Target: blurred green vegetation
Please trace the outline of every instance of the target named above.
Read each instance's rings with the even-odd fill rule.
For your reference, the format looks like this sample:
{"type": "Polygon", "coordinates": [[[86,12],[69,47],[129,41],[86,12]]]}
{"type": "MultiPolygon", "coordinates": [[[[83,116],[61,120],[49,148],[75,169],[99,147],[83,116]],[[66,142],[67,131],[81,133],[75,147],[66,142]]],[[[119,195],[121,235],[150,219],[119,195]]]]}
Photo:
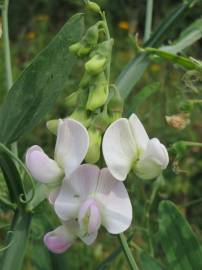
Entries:
{"type": "MultiPolygon", "coordinates": [[[[189,100],[202,100],[202,76],[196,72],[186,72],[173,64],[157,59],[153,59],[151,64],[125,104],[125,115],[132,111],[138,114],[151,137],[157,137],[169,148],[170,156],[170,163],[169,168],[165,173],[164,180],[159,193],[152,207],[151,216],[152,221],[153,239],[156,247],[155,254],[160,261],[165,260],[158,243],[157,224],[157,212],[159,200],[170,199],[180,206],[193,228],[198,237],[202,242],[202,206],[200,201],[194,201],[200,199],[202,195],[202,152],[199,146],[184,146],[177,144],[173,148],[173,144],[181,140],[199,142],[202,137],[202,125],[201,120],[202,104],[200,103],[190,106],[189,100]],[[155,82],[160,82],[159,89],[153,93],[150,97],[139,106],[135,107],[134,98],[145,86],[155,82]],[[175,128],[175,119],[168,125],[165,116],[180,115],[181,119],[188,118],[187,125],[184,129],[175,128]]],[[[51,39],[69,17],[75,13],[83,10],[82,0],[38,0],[32,1],[20,0],[16,1],[10,0],[9,19],[13,73],[15,79],[19,76],[20,72],[29,64],[31,60],[51,39]]],[[[24,268],[29,270],[40,269],[60,269],[65,261],[69,269],[93,269],[119,245],[115,236],[107,234],[102,230],[94,245],[87,248],[81,241],[77,241],[65,255],[51,255],[42,244],[42,237],[45,232],[54,228],[58,222],[52,212],[51,208],[44,202],[37,210],[33,220],[29,246],[27,252],[24,268]]],[[[112,63],[112,83],[123,67],[136,53],[128,36],[139,32],[140,44],[143,38],[145,14],[145,1],[121,0],[112,1],[101,0],[97,1],[106,12],[112,36],[115,40],[112,63]]],[[[145,209],[151,192],[152,182],[143,182],[131,175],[130,180],[126,182],[134,208],[134,218],[133,227],[129,230],[134,233],[133,239],[135,244],[147,250],[147,236],[143,228],[146,223],[146,216],[145,209]]],[[[53,154],[55,138],[46,130],[44,120],[33,132],[23,137],[19,142],[19,152],[22,159],[26,150],[30,145],[37,144],[41,145],[49,154],[53,154]]],[[[81,76],[77,69],[82,70],[80,61],[72,74],[72,80],[58,101],[57,105],[46,119],[67,116],[68,110],[64,104],[63,99],[70,90],[76,90],[75,80],[81,76]]],[[[154,5],[154,15],[153,24],[154,28],[167,13],[181,1],[167,0],[163,1],[157,0],[154,5]]],[[[177,38],[180,32],[190,23],[201,16],[201,9],[195,7],[184,20],[182,19],[171,34],[171,38],[177,38]]],[[[0,240],[2,244],[13,213],[0,205],[0,240]]],[[[5,85],[4,58],[2,47],[2,42],[0,39],[0,103],[6,95],[5,85]]],[[[201,40],[182,53],[198,59],[202,59],[201,40]]],[[[123,255],[119,255],[108,269],[127,269],[123,255]]],[[[0,174],[0,191],[7,192],[0,174]]],[[[86,19],[89,23],[93,23],[94,19],[90,14],[86,19]]],[[[136,255],[136,247],[131,240],[132,249],[136,255]]]]}

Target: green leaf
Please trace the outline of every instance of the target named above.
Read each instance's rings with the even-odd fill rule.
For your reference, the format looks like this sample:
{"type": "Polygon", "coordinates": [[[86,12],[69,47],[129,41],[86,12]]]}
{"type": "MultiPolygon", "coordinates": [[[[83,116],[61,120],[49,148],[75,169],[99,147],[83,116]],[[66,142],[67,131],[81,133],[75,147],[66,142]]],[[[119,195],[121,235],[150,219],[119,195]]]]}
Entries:
{"type": "Polygon", "coordinates": [[[22,183],[21,178],[17,169],[14,162],[12,160],[8,155],[8,154],[4,152],[0,152],[0,167],[2,170],[8,189],[10,196],[10,200],[18,205],[18,207],[23,208],[23,205],[21,201],[20,202],[20,197],[21,195],[25,195],[24,189],[22,183]]]}
{"type": "MultiPolygon", "coordinates": [[[[147,53],[143,53],[145,54],[140,54],[129,62],[118,77],[116,81],[117,88],[118,88],[122,96],[125,98],[129,95],[132,89],[136,84],[142,76],[148,65],[150,61],[147,53]]],[[[171,12],[162,22],[156,30],[151,37],[144,45],[144,47],[154,47],[159,46],[161,41],[169,37],[169,33],[173,26],[175,26],[187,11],[197,2],[193,0],[186,3],[181,4],[173,10],[171,12]]]]}
{"type": "Polygon", "coordinates": [[[130,106],[128,106],[127,115],[129,115],[135,111],[137,112],[140,106],[152,95],[157,92],[160,88],[160,84],[159,82],[155,82],[148,85],[147,85],[134,96],[132,98],[130,102],[130,106]]]}
{"type": "Polygon", "coordinates": [[[29,232],[30,228],[31,219],[31,215],[30,213],[26,213],[23,211],[16,211],[11,228],[12,233],[8,235],[10,235],[8,241],[12,241],[11,244],[8,249],[6,249],[1,258],[1,270],[21,270],[22,265],[27,245],[29,232]]]}
{"type": "Polygon", "coordinates": [[[144,252],[141,252],[140,257],[140,261],[141,269],[144,270],[165,270],[165,268],[160,265],[156,260],[144,252]]]}
{"type": "Polygon", "coordinates": [[[189,224],[185,218],[173,203],[169,201],[161,201],[159,209],[159,214],[160,218],[159,221],[160,241],[171,269],[174,270],[195,270],[202,269],[202,250],[189,224]]]}
{"type": "Polygon", "coordinates": [[[17,140],[21,135],[30,130],[48,113],[55,103],[57,98],[63,89],[68,80],[68,76],[75,62],[75,57],[69,53],[68,48],[71,44],[79,40],[84,30],[83,18],[83,14],[77,14],[71,18],[63,27],[48,46],[34,59],[28,68],[24,71],[20,77],[14,84],[7,96],[0,110],[0,141],[6,144],[17,140]]]}
{"type": "Polygon", "coordinates": [[[159,49],[151,48],[146,48],[145,50],[150,53],[153,54],[157,55],[162,58],[172,62],[186,69],[191,70],[195,70],[202,71],[202,62],[194,59],[195,58],[190,58],[182,56],[179,56],[170,52],[164,51],[159,49]]]}
{"type": "Polygon", "coordinates": [[[174,45],[160,47],[160,50],[163,51],[169,52],[175,54],[181,51],[190,46],[200,39],[201,37],[202,39],[202,19],[200,18],[195,21],[189,26],[181,33],[179,38],[175,43],[174,45]]]}

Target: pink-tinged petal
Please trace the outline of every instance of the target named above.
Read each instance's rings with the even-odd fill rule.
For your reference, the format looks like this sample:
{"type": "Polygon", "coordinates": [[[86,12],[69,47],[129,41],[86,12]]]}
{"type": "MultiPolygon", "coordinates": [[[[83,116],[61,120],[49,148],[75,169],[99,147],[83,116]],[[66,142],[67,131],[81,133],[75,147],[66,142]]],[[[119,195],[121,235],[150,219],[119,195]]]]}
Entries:
{"type": "Polygon", "coordinates": [[[80,165],[78,169],[68,178],[70,179],[65,180],[62,186],[54,205],[56,213],[62,220],[69,220],[73,218],[77,218],[81,203],[86,200],[87,197],[95,191],[97,184],[100,170],[97,166],[88,164],[80,165]]]}
{"type": "Polygon", "coordinates": [[[35,145],[28,149],[26,155],[26,165],[31,174],[34,178],[40,182],[45,183],[49,183],[57,180],[62,178],[63,177],[63,173],[62,171],[54,160],[50,159],[43,151],[40,147],[35,145]]]}
{"type": "Polygon", "coordinates": [[[89,145],[89,136],[87,131],[85,127],[79,122],[75,120],[71,119],[65,119],[64,121],[60,120],[59,122],[55,152],[55,159],[62,168],[64,168],[66,177],[67,177],[72,174],[72,173],[81,163],[85,157],[87,153],[89,145]]]}
{"type": "Polygon", "coordinates": [[[89,198],[81,205],[79,213],[78,220],[80,227],[84,234],[89,234],[87,235],[93,234],[98,231],[99,228],[101,224],[101,220],[99,208],[94,198],[89,198]]]}
{"type": "Polygon", "coordinates": [[[98,232],[95,232],[95,233],[88,235],[84,236],[78,235],[78,236],[86,245],[90,245],[96,240],[98,232]]]}
{"type": "Polygon", "coordinates": [[[53,231],[47,233],[44,237],[44,243],[47,247],[48,249],[54,253],[58,253],[57,254],[65,252],[72,244],[74,240],[75,236],[70,233],[65,227],[66,226],[60,226],[53,231]]]}
{"type": "Polygon", "coordinates": [[[137,149],[136,145],[128,120],[124,118],[120,118],[109,126],[106,131],[103,138],[103,142],[102,146],[104,158],[108,168],[113,176],[117,179],[121,181],[125,180],[133,164],[137,157],[137,149]]]}
{"type": "Polygon", "coordinates": [[[107,168],[103,168],[101,172],[98,185],[96,192],[95,198],[99,203],[101,208],[102,224],[107,230],[109,232],[113,234],[118,234],[128,229],[131,223],[132,219],[132,207],[129,196],[125,187],[123,183],[119,181],[112,176],[107,168]]]}
{"type": "Polygon", "coordinates": [[[135,168],[134,171],[140,178],[145,179],[152,179],[158,177],[161,173],[167,166],[169,162],[169,158],[167,150],[163,144],[161,144],[159,140],[155,138],[152,138],[148,143],[146,150],[140,159],[135,168]]]}
{"type": "Polygon", "coordinates": [[[141,155],[145,150],[147,146],[147,144],[149,140],[149,138],[144,127],[137,116],[134,114],[132,114],[129,119],[129,121],[133,135],[134,137],[140,153],[141,155]]]}
{"type": "Polygon", "coordinates": [[[49,203],[53,205],[54,205],[55,202],[59,194],[60,190],[60,188],[55,188],[51,190],[48,196],[49,203]]]}

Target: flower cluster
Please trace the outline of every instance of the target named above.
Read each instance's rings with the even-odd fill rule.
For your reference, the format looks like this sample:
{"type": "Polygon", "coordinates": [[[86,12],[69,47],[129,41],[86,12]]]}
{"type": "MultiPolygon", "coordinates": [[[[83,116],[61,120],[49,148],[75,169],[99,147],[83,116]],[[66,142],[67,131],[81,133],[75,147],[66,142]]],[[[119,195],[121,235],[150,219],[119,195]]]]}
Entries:
{"type": "Polygon", "coordinates": [[[114,234],[118,234],[128,229],[132,221],[132,207],[128,193],[123,183],[130,171],[132,171],[139,177],[143,179],[150,179],[158,177],[168,164],[168,156],[166,148],[156,138],[150,139],[137,116],[134,113],[129,119],[121,118],[113,122],[106,130],[103,137],[102,148],[104,157],[107,167],[101,169],[95,165],[91,164],[81,164],[85,158],[89,148],[89,135],[84,125],[77,121],[70,118],[58,121],[57,130],[57,137],[54,156],[54,159],[49,158],[40,147],[35,145],[28,149],[26,156],[26,165],[33,177],[38,181],[47,185],[49,202],[53,205],[54,211],[60,220],[62,225],[44,236],[44,242],[48,249],[56,253],[61,253],[68,249],[77,238],[79,238],[88,245],[92,244],[96,238],[100,227],[104,226],[109,233],[114,234]]]}

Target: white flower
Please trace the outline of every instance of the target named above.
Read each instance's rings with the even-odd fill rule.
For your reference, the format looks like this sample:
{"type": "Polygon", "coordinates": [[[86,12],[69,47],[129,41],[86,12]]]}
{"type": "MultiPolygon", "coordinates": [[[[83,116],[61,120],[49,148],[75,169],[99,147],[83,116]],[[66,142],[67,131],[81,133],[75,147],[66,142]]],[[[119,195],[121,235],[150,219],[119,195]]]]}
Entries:
{"type": "Polygon", "coordinates": [[[67,119],[63,120],[59,120],[56,144],[55,149],[54,160],[48,157],[44,152],[41,147],[36,145],[29,148],[26,154],[26,165],[30,172],[33,177],[38,181],[44,183],[51,183],[55,181],[63,179],[64,176],[67,177],[79,166],[85,157],[87,153],[89,145],[89,138],[88,133],[85,127],[80,123],[72,119],[67,119]]]}
{"type": "Polygon", "coordinates": [[[136,115],[132,114],[129,119],[121,118],[116,121],[109,126],[105,132],[102,145],[104,158],[108,168],[112,175],[117,179],[121,181],[125,180],[127,176],[132,168],[136,175],[143,179],[151,179],[159,176],[163,169],[167,167],[169,160],[168,154],[166,149],[164,145],[156,138],[150,139],[149,138],[142,124],[136,115]]]}
{"type": "Polygon", "coordinates": [[[130,226],[132,219],[132,206],[127,192],[123,183],[117,180],[112,176],[107,168],[101,170],[95,165],[86,164],[80,166],[68,179],[64,181],[59,193],[54,204],[55,211],[59,218],[65,222],[68,222],[74,220],[78,220],[78,224],[79,228],[77,234],[86,244],[91,244],[96,239],[100,226],[103,225],[107,230],[109,232],[113,234],[118,234],[126,230],[130,226]]]}

